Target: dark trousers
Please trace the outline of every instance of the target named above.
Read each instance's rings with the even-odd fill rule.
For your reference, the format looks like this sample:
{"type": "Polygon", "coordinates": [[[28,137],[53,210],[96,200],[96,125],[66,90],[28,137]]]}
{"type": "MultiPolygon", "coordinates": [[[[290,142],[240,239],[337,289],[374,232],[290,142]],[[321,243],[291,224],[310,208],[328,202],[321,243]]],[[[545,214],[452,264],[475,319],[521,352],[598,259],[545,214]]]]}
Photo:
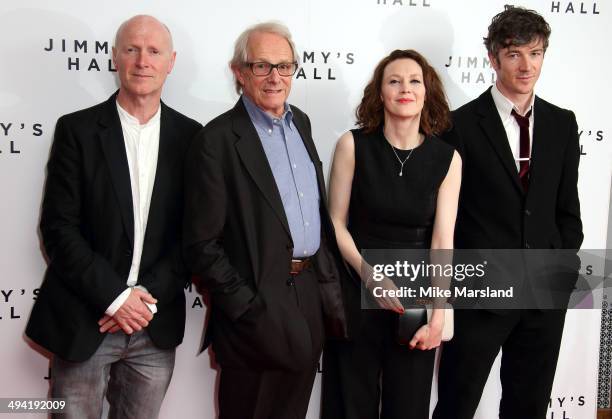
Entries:
{"type": "Polygon", "coordinates": [[[296,309],[302,313],[310,329],[313,357],[311,367],[303,371],[294,372],[275,370],[263,370],[254,365],[252,369],[237,369],[221,368],[219,388],[219,419],[301,419],[305,418],[324,339],[324,327],[317,275],[311,267],[292,277],[288,275],[288,279],[283,286],[291,287],[296,309]]]}
{"type": "Polygon", "coordinates": [[[350,342],[327,342],[323,357],[323,378],[321,419],[373,419],[377,418],[390,419],[428,419],[431,387],[435,355],[435,350],[425,351],[413,350],[396,342],[397,314],[383,310],[362,310],[361,315],[361,327],[358,335],[350,342]]]}
{"type": "Polygon", "coordinates": [[[502,390],[499,419],[545,419],[556,367],[566,312],[562,310],[541,311],[537,310],[513,310],[506,314],[498,314],[482,310],[455,310],[455,334],[452,340],[443,346],[440,364],[438,402],[432,419],[472,419],[477,408],[492,365],[501,347],[502,357],[500,374],[502,390]]]}
{"type": "Polygon", "coordinates": [[[316,371],[316,364],[311,370],[300,373],[292,373],[281,371],[262,371],[227,369],[221,370],[219,390],[219,419],[300,419],[306,416],[309,401],[316,371]]]}

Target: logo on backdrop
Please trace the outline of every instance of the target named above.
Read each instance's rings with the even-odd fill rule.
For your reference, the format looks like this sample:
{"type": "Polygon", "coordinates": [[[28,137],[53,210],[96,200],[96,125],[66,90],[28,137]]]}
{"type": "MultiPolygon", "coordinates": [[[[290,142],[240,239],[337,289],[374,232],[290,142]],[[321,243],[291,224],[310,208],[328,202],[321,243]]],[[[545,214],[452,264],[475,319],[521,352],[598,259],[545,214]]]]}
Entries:
{"type": "Polygon", "coordinates": [[[42,123],[22,122],[18,122],[0,121],[0,155],[16,156],[22,153],[22,136],[30,136],[39,137],[43,135],[42,123]]]}
{"type": "Polygon", "coordinates": [[[600,14],[597,2],[579,2],[571,1],[567,2],[563,1],[551,1],[551,13],[569,14],[584,15],[598,15],[600,14]]]}
{"type": "Polygon", "coordinates": [[[311,50],[303,52],[300,58],[301,64],[295,76],[296,80],[302,79],[307,80],[328,80],[332,81],[336,80],[339,75],[338,71],[341,66],[353,65],[355,60],[353,52],[329,51],[319,51],[311,50]]]}
{"type": "Polygon", "coordinates": [[[431,0],[376,0],[376,5],[389,6],[400,6],[421,7],[431,7],[431,0]]]}
{"type": "Polygon", "coordinates": [[[29,290],[30,289],[21,288],[23,289],[0,289],[0,321],[7,321],[20,319],[28,314],[34,301],[37,297],[39,290],[38,288],[29,290]]]}
{"type": "Polygon", "coordinates": [[[585,398],[584,394],[579,396],[559,396],[551,397],[549,401],[548,410],[546,417],[546,419],[576,419],[588,416],[584,411],[585,416],[582,414],[575,416],[575,412],[580,411],[581,413],[585,405],[585,398]]]}
{"type": "Polygon", "coordinates": [[[112,46],[108,41],[68,39],[59,39],[49,38],[44,42],[43,49],[46,53],[61,54],[66,57],[65,68],[69,71],[104,71],[115,72],[116,70],[110,57],[112,46]]]}
{"type": "Polygon", "coordinates": [[[466,84],[488,86],[496,82],[496,74],[487,56],[459,56],[450,55],[448,61],[444,64],[448,72],[457,83],[466,84]]]}
{"type": "Polygon", "coordinates": [[[580,149],[581,155],[586,156],[590,151],[597,152],[592,149],[594,148],[585,147],[585,142],[590,140],[591,145],[596,145],[602,143],[606,139],[605,134],[603,130],[587,129],[579,128],[578,132],[580,144],[580,149]]]}
{"type": "Polygon", "coordinates": [[[203,310],[207,302],[206,294],[201,294],[197,288],[197,278],[194,278],[192,282],[191,280],[184,288],[186,300],[186,304],[188,308],[199,310],[203,310]]]}

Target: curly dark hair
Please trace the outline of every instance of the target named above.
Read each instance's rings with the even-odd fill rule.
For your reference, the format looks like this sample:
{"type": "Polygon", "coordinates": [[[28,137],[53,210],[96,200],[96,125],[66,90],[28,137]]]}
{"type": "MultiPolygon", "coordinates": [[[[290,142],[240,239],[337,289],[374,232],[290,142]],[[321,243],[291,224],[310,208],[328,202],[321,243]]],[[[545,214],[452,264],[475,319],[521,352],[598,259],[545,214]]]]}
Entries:
{"type": "Polygon", "coordinates": [[[488,52],[492,56],[499,60],[498,54],[501,49],[511,46],[519,46],[526,45],[536,40],[541,39],[543,43],[543,48],[545,52],[547,50],[549,37],[551,33],[551,28],[542,16],[535,11],[521,7],[506,6],[504,11],[494,16],[491,23],[488,28],[488,36],[483,39],[488,52]]]}
{"type": "Polygon", "coordinates": [[[364,89],[363,97],[356,111],[357,124],[367,132],[373,132],[384,122],[384,107],[381,99],[382,81],[385,68],[392,62],[399,59],[412,59],[421,67],[423,74],[423,79],[426,91],[426,98],[421,115],[419,130],[426,135],[438,135],[450,128],[450,110],[442,82],[434,69],[421,54],[414,50],[394,50],[380,61],[376,67],[371,79],[364,89]]]}

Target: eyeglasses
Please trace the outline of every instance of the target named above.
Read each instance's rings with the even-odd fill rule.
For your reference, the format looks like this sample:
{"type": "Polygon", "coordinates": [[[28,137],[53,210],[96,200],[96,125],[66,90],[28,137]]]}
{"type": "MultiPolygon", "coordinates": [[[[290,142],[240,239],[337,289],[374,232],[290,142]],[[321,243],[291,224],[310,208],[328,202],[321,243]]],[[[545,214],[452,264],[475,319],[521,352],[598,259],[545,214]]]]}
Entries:
{"type": "Polygon", "coordinates": [[[298,66],[298,62],[288,62],[273,64],[266,62],[248,62],[244,64],[249,67],[252,73],[256,76],[266,76],[270,74],[275,67],[281,76],[290,76],[294,75],[297,70],[298,66]]]}

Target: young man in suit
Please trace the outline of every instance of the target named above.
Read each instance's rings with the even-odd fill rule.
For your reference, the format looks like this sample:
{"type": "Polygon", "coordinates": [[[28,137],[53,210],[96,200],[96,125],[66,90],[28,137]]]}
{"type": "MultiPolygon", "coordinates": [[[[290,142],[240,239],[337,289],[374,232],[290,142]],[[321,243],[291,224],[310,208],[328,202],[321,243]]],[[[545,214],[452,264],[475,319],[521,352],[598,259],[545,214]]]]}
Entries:
{"type": "Polygon", "coordinates": [[[230,65],[235,77],[237,91],[242,94],[234,108],[211,121],[194,140],[186,165],[186,206],[184,240],[186,262],[211,297],[211,314],[208,322],[204,348],[211,342],[220,368],[219,397],[219,418],[247,419],[251,418],[280,419],[305,417],[325,334],[344,336],[346,323],[339,276],[345,274],[327,208],[322,166],[312,138],[310,122],[306,114],[287,102],[293,76],[297,70],[298,58],[288,29],[279,23],[263,23],[245,30],[236,41],[234,55],[230,65]]]}
{"type": "MultiPolygon", "coordinates": [[[[493,18],[485,42],[491,63],[497,75],[497,82],[479,97],[453,112],[453,128],[446,137],[458,150],[463,160],[463,178],[455,236],[455,247],[469,249],[579,249],[583,238],[577,185],[579,149],[576,119],[572,112],[553,105],[535,95],[534,88],[542,66],[551,28],[542,17],[534,11],[516,7],[509,7],[493,18]]],[[[439,379],[439,399],[433,417],[437,419],[471,419],[477,408],[491,367],[498,353],[502,349],[500,418],[544,419],[552,387],[563,329],[565,314],[564,310],[539,310],[531,308],[518,310],[456,310],[455,337],[443,347],[439,379]]]]}
{"type": "Polygon", "coordinates": [[[175,58],[170,31],[160,22],[151,16],[135,16],[122,24],[117,32],[113,54],[121,88],[106,101],[93,107],[63,116],[58,121],[48,164],[40,227],[49,265],[26,330],[27,337],[53,353],[51,396],[67,399],[66,412],[68,418],[100,418],[105,393],[110,405],[109,417],[153,418],[157,416],[172,374],[176,346],[182,342],[185,319],[184,287],[189,277],[183,269],[180,244],[183,207],[183,159],[189,141],[202,126],[160,102],[164,81],[173,68],[175,58]]]}

